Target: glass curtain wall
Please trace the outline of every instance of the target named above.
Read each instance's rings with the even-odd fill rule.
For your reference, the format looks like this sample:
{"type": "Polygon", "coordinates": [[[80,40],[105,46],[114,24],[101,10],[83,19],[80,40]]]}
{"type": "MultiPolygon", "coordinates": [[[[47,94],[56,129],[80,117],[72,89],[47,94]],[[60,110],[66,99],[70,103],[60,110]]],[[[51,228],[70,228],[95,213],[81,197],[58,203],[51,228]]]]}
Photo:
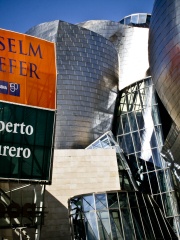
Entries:
{"type": "Polygon", "coordinates": [[[90,149],[105,148],[103,149],[111,148],[116,150],[116,154],[118,167],[119,179],[121,188],[119,189],[124,190],[138,190],[138,188],[128,164],[122,150],[119,146],[114,137],[111,131],[108,131],[95,141],[86,148],[86,149],[90,149]]]}
{"type": "Polygon", "coordinates": [[[151,194],[163,211],[166,217],[173,227],[178,236],[180,235],[180,224],[179,226],[180,216],[179,208],[174,187],[171,172],[167,162],[162,158],[161,152],[163,145],[163,139],[162,126],[159,113],[155,90],[151,78],[147,78],[128,87],[121,91],[118,111],[116,117],[117,124],[118,126],[116,134],[119,145],[123,150],[127,161],[130,167],[132,174],[135,179],[140,192],[151,194]]]}
{"type": "Polygon", "coordinates": [[[162,239],[177,239],[175,234],[159,209],[159,208],[150,196],[137,192],[113,191],[111,192],[82,195],[73,197],[69,200],[70,220],[72,228],[72,239],[77,240],[131,240],[136,240],[145,239],[149,240],[162,239]]]}

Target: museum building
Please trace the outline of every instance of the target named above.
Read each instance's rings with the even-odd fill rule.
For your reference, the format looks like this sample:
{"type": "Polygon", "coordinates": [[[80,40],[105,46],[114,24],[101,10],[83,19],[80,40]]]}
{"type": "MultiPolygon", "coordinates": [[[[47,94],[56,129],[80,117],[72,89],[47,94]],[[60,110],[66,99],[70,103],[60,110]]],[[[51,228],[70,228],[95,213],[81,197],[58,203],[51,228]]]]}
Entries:
{"type": "Polygon", "coordinates": [[[26,34],[51,41],[56,44],[57,83],[57,105],[54,150],[54,159],[51,185],[7,183],[1,183],[1,203],[8,207],[11,202],[31,208],[33,206],[25,203],[35,204],[34,215],[28,218],[26,214],[3,217],[0,211],[0,235],[2,239],[28,239],[95,240],[112,239],[116,240],[163,239],[180,239],[180,164],[178,147],[180,142],[180,115],[179,111],[180,87],[178,82],[179,70],[179,45],[180,41],[178,25],[180,21],[179,13],[180,3],[176,0],[155,0],[152,15],[143,13],[132,14],[117,22],[106,20],[94,20],[76,24],[72,24],[58,20],[40,24],[28,30],[26,34]]]}

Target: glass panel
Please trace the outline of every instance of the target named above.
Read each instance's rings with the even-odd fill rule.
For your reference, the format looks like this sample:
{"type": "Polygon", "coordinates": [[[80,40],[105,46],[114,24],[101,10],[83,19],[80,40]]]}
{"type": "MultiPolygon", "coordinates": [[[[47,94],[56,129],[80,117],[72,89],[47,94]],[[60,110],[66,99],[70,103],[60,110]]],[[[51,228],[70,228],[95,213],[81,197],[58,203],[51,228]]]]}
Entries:
{"type": "Polygon", "coordinates": [[[86,211],[90,211],[95,209],[94,203],[94,199],[93,195],[87,195],[89,196],[84,196],[83,199],[83,210],[86,211]]]}
{"type": "Polygon", "coordinates": [[[141,150],[141,144],[139,134],[138,132],[134,132],[132,133],[133,139],[133,140],[135,147],[136,152],[142,151],[141,150]]]}
{"type": "Polygon", "coordinates": [[[95,212],[88,212],[90,213],[86,213],[84,214],[85,218],[85,222],[86,234],[87,239],[90,240],[98,239],[98,232],[97,225],[96,216],[95,212]]]}
{"type": "Polygon", "coordinates": [[[149,177],[151,185],[152,193],[155,194],[159,193],[160,191],[159,190],[159,186],[157,180],[156,173],[155,172],[151,172],[150,174],[149,172],[149,177]]]}
{"type": "Polygon", "coordinates": [[[161,126],[155,126],[155,130],[158,143],[159,146],[162,146],[163,145],[163,141],[162,134],[161,126]]]}
{"type": "Polygon", "coordinates": [[[118,193],[119,199],[120,208],[127,208],[128,207],[128,203],[127,194],[126,192],[120,192],[118,193]]]}
{"type": "Polygon", "coordinates": [[[108,193],[107,196],[108,204],[109,208],[118,208],[119,210],[119,206],[117,197],[117,193],[108,193]]]}
{"type": "Polygon", "coordinates": [[[130,112],[129,114],[128,112],[129,120],[130,120],[130,124],[132,131],[136,131],[138,129],[135,117],[134,112],[130,112]]]}
{"type": "Polygon", "coordinates": [[[130,192],[128,193],[130,205],[131,209],[133,207],[137,207],[137,204],[135,192],[130,192]]]}
{"type": "Polygon", "coordinates": [[[138,22],[138,15],[132,15],[131,18],[131,22],[137,24],[138,22]]]}
{"type": "Polygon", "coordinates": [[[102,147],[103,148],[109,148],[110,146],[109,140],[107,136],[104,136],[104,137],[100,139],[102,147]]]}
{"type": "Polygon", "coordinates": [[[124,19],[124,21],[126,25],[130,24],[131,17],[128,17],[124,19]]]}
{"type": "Polygon", "coordinates": [[[149,181],[148,176],[147,174],[141,174],[141,183],[139,187],[141,192],[151,194],[149,181]]]}
{"type": "Polygon", "coordinates": [[[160,124],[159,115],[158,109],[157,105],[153,105],[152,110],[152,116],[154,124],[155,125],[156,125],[160,124]]]}
{"type": "Polygon", "coordinates": [[[156,216],[154,212],[154,209],[152,208],[148,208],[149,215],[151,222],[151,223],[153,227],[154,232],[156,237],[155,239],[164,239],[162,234],[161,229],[158,223],[156,216]]]}
{"type": "Polygon", "coordinates": [[[146,23],[149,24],[150,23],[151,15],[147,15],[146,23]]]}
{"type": "Polygon", "coordinates": [[[153,84],[152,81],[152,79],[151,78],[147,78],[146,80],[145,78],[144,85],[146,87],[147,87],[153,84]]]}
{"type": "Polygon", "coordinates": [[[144,127],[144,121],[143,116],[141,111],[136,111],[136,117],[139,128],[139,129],[143,129],[144,127]]]}
{"type": "Polygon", "coordinates": [[[177,233],[180,237],[180,217],[178,216],[179,217],[175,217],[175,219],[177,226],[177,233]]]}
{"type": "Polygon", "coordinates": [[[164,193],[163,195],[162,193],[163,205],[164,203],[165,212],[167,217],[170,216],[172,216],[173,215],[172,210],[170,199],[170,197],[169,193],[164,193]]]}
{"type": "Polygon", "coordinates": [[[145,207],[145,203],[141,193],[140,192],[136,192],[137,199],[138,201],[139,207],[145,207]]]}
{"type": "Polygon", "coordinates": [[[172,177],[170,169],[165,169],[165,176],[168,189],[167,187],[167,189],[170,191],[174,189],[172,177]]]}
{"type": "Polygon", "coordinates": [[[77,215],[74,215],[73,218],[73,225],[74,239],[86,239],[86,236],[84,224],[81,214],[78,218],[77,215]]]}
{"type": "Polygon", "coordinates": [[[124,133],[129,133],[130,131],[129,123],[128,119],[127,114],[122,114],[124,115],[121,115],[122,122],[124,133]]]}
{"type": "Polygon", "coordinates": [[[124,238],[121,224],[119,211],[111,210],[110,211],[110,219],[112,232],[113,240],[124,240],[124,238]]]}
{"type": "Polygon", "coordinates": [[[141,153],[138,153],[138,156],[142,159],[147,162],[153,163],[152,154],[151,150],[148,150],[148,146],[147,149],[145,144],[144,144],[141,153]]]}
{"type": "Polygon", "coordinates": [[[147,171],[150,171],[148,172],[155,170],[155,167],[153,162],[152,155],[149,159],[149,161],[146,161],[146,165],[147,171]]]}
{"type": "Polygon", "coordinates": [[[118,136],[118,139],[119,145],[126,154],[128,152],[125,141],[124,136],[118,136]]]}
{"type": "Polygon", "coordinates": [[[132,220],[129,209],[121,209],[121,212],[123,225],[125,237],[125,239],[129,239],[134,240],[136,239],[135,236],[134,230],[132,222],[132,220]]]}
{"type": "Polygon", "coordinates": [[[136,237],[138,239],[146,239],[144,233],[142,223],[140,216],[139,210],[137,208],[133,208],[131,209],[133,221],[135,227],[136,237]]]}
{"type": "Polygon", "coordinates": [[[157,194],[159,195],[154,195],[153,197],[156,202],[162,211],[164,211],[163,208],[161,196],[163,195],[157,194]]]}
{"type": "Polygon", "coordinates": [[[99,140],[93,143],[93,148],[95,149],[98,148],[96,149],[101,148],[102,148],[101,142],[99,140]]]}
{"type": "Polygon", "coordinates": [[[154,162],[156,169],[162,168],[162,164],[161,157],[159,151],[159,149],[157,148],[153,149],[152,148],[152,153],[154,161],[154,162]]]}
{"type": "Polygon", "coordinates": [[[142,106],[140,96],[138,91],[135,91],[134,94],[134,99],[133,97],[134,101],[134,105],[133,110],[137,110],[142,109],[142,106]]]}
{"type": "Polygon", "coordinates": [[[137,82],[138,89],[142,89],[146,86],[144,86],[144,81],[139,81],[141,82],[137,82]]]}
{"type": "Polygon", "coordinates": [[[169,190],[168,189],[166,182],[165,174],[163,170],[159,171],[157,171],[157,174],[159,182],[161,192],[165,192],[169,190]]]}
{"type": "Polygon", "coordinates": [[[98,220],[99,231],[100,239],[105,240],[111,240],[111,236],[110,225],[109,216],[107,211],[100,211],[102,212],[97,212],[98,220]]]}
{"type": "Polygon", "coordinates": [[[144,23],[146,23],[147,14],[139,14],[139,24],[144,23]]]}
{"type": "Polygon", "coordinates": [[[140,178],[141,168],[140,164],[139,167],[136,160],[136,156],[134,154],[127,156],[130,158],[128,159],[127,160],[127,161],[130,167],[132,174],[132,175],[136,181],[137,182],[141,181],[140,178]]]}
{"type": "Polygon", "coordinates": [[[126,134],[125,136],[124,134],[124,138],[126,143],[127,150],[126,148],[128,154],[136,152],[134,150],[133,141],[132,143],[132,138],[131,134],[126,134]]]}
{"type": "Polygon", "coordinates": [[[140,206],[141,217],[143,222],[145,233],[146,231],[146,235],[147,239],[156,239],[154,236],[150,221],[147,211],[147,209],[145,208],[143,208],[140,206]]]}
{"type": "Polygon", "coordinates": [[[178,204],[177,199],[175,193],[176,192],[170,192],[169,195],[171,200],[172,210],[174,214],[175,215],[179,215],[179,202],[178,204]]]}
{"type": "Polygon", "coordinates": [[[127,170],[121,170],[120,172],[119,170],[119,175],[121,190],[126,190],[126,191],[130,190],[134,190],[134,188],[128,174],[127,170]]]}
{"type": "Polygon", "coordinates": [[[155,134],[154,130],[153,130],[150,142],[151,148],[158,147],[158,145],[155,134]]]}
{"type": "MultiPolygon", "coordinates": [[[[122,124],[121,121],[119,123],[118,134],[119,135],[123,134],[122,124]]],[[[121,120],[121,116],[120,119],[121,120]]]]}
{"type": "Polygon", "coordinates": [[[175,237],[175,234],[169,224],[168,225],[166,221],[165,223],[164,217],[161,212],[160,212],[158,208],[154,208],[155,212],[156,212],[157,218],[160,224],[164,237],[164,239],[175,239],[178,237],[175,237]]]}
{"type": "Polygon", "coordinates": [[[95,196],[96,208],[97,210],[106,209],[107,207],[106,194],[96,194],[95,196]]]}
{"type": "Polygon", "coordinates": [[[122,24],[124,24],[124,19],[123,19],[119,22],[122,24]]]}
{"type": "Polygon", "coordinates": [[[82,209],[82,203],[81,198],[75,198],[71,200],[70,204],[71,210],[70,214],[73,214],[77,211],[81,211],[82,209]]]}

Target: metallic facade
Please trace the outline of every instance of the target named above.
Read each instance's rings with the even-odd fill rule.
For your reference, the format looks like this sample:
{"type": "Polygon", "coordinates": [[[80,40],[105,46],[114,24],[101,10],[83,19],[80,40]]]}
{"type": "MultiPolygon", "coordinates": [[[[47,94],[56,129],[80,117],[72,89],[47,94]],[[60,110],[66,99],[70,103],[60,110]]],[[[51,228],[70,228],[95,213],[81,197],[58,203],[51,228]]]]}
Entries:
{"type": "Polygon", "coordinates": [[[88,239],[94,240],[101,239],[114,239],[118,240],[131,239],[180,239],[180,153],[179,149],[180,137],[179,85],[178,81],[179,71],[179,30],[180,18],[178,14],[180,5],[179,0],[156,0],[150,24],[150,37],[149,30],[150,14],[133,14],[124,18],[120,22],[106,21],[88,21],[74,25],[59,20],[38,25],[30,29],[27,33],[56,43],[57,79],[57,110],[55,144],[55,149],[62,149],[85,148],[89,149],[106,148],[112,148],[116,150],[117,164],[119,175],[119,186],[124,191],[117,191],[83,194],[73,197],[69,200],[70,222],[72,238],[77,240],[88,239]],[[149,40],[149,63],[148,60],[148,38],[149,40]]]}
{"type": "Polygon", "coordinates": [[[180,125],[180,121],[179,100],[180,99],[178,75],[180,74],[178,66],[180,62],[179,55],[179,43],[180,45],[179,28],[180,21],[179,12],[180,2],[177,0],[173,0],[169,2],[168,0],[156,0],[154,7],[152,20],[150,26],[149,49],[150,63],[151,73],[158,93],[166,108],[179,129],[180,125]]]}
{"type": "Polygon", "coordinates": [[[169,0],[156,0],[154,6],[150,27],[149,46],[149,53],[150,67],[153,80],[159,96],[174,122],[170,133],[166,142],[165,153],[171,164],[173,164],[177,172],[180,167],[180,160],[179,145],[180,135],[179,131],[180,125],[180,115],[179,102],[180,98],[179,85],[179,81],[178,79],[180,74],[179,67],[180,62],[179,53],[179,46],[180,42],[179,29],[180,19],[179,12],[180,2],[177,0],[167,1],[169,0]],[[168,156],[171,151],[172,157],[168,156]]]}
{"type": "MultiPolygon", "coordinates": [[[[149,28],[143,28],[138,25],[135,27],[131,27],[127,25],[122,24],[118,22],[98,20],[94,20],[81,23],[77,24],[83,27],[95,32],[103,36],[112,42],[116,48],[118,53],[119,61],[119,90],[120,90],[133,83],[150,75],[149,71],[148,52],[148,44],[149,28]]],[[[146,17],[147,19],[147,14],[144,14],[146,17]]]]}
{"type": "Polygon", "coordinates": [[[27,33],[44,39],[56,42],[57,76],[57,115],[56,124],[55,147],[56,149],[81,148],[85,147],[106,131],[111,129],[115,103],[117,94],[118,74],[118,58],[117,53],[112,43],[100,35],[88,30],[75,25],[60,21],[55,21],[53,22],[41,24],[30,29],[27,33]]]}

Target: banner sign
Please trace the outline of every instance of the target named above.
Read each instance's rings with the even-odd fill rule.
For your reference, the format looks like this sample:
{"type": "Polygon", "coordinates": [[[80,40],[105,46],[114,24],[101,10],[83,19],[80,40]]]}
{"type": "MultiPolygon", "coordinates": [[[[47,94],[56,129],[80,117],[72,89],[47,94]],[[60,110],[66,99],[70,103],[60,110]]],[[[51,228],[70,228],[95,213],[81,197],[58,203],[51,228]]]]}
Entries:
{"type": "Polygon", "coordinates": [[[18,179],[31,181],[36,180],[44,181],[49,182],[51,178],[51,169],[53,154],[53,143],[54,133],[55,115],[54,111],[40,109],[2,102],[0,102],[0,179],[18,179]]]}
{"type": "Polygon", "coordinates": [[[55,47],[54,43],[50,42],[30,36],[0,29],[0,180],[36,181],[46,183],[50,183],[51,179],[51,174],[53,154],[55,119],[56,101],[56,76],[55,53],[55,47]]]}
{"type": "Polygon", "coordinates": [[[40,107],[44,108],[55,109],[56,107],[56,78],[55,55],[55,48],[54,43],[50,42],[30,36],[0,29],[0,100],[6,101],[40,107]]]}

